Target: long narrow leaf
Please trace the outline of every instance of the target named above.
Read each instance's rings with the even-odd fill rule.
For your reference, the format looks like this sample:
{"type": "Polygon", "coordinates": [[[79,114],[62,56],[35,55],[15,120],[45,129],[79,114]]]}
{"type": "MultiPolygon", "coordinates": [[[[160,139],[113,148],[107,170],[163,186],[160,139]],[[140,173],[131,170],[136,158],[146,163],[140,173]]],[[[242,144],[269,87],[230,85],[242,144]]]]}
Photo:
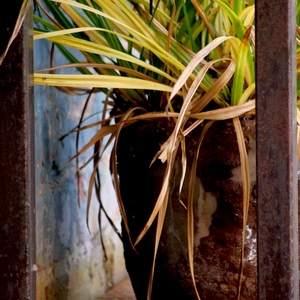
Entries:
{"type": "Polygon", "coordinates": [[[207,55],[214,49],[222,43],[227,40],[231,38],[232,37],[219,37],[214,40],[208,45],[196,54],[187,66],[174,86],[173,90],[170,96],[170,100],[176,95],[179,90],[185,83],[194,70],[207,55]]]}
{"type": "Polygon", "coordinates": [[[239,39],[242,39],[245,33],[244,27],[243,26],[237,15],[228,4],[227,1],[223,0],[214,0],[226,13],[230,19],[235,30],[239,39]]]}
{"type": "Polygon", "coordinates": [[[193,162],[190,177],[188,197],[187,214],[188,246],[188,255],[191,274],[192,279],[195,291],[198,299],[201,300],[196,286],[194,271],[194,208],[193,201],[195,185],[195,181],[197,168],[197,163],[199,155],[200,148],[203,140],[208,130],[215,121],[209,121],[205,126],[201,134],[196,151],[193,162]]]}
{"type": "Polygon", "coordinates": [[[244,36],[240,45],[240,47],[237,59],[236,72],[234,73],[233,82],[231,101],[232,106],[233,105],[237,105],[239,102],[243,92],[244,88],[244,77],[247,60],[248,50],[249,50],[248,43],[248,39],[250,34],[251,28],[252,27],[249,27],[244,36]]]}
{"type": "Polygon", "coordinates": [[[119,51],[106,46],[96,44],[92,42],[86,41],[69,36],[65,36],[62,34],[76,32],[87,30],[95,30],[95,28],[83,28],[81,29],[72,29],[64,31],[49,33],[41,34],[36,36],[36,39],[42,38],[46,38],[51,41],[60,44],[74,48],[84,52],[95,53],[93,54],[103,55],[107,57],[119,59],[131,62],[163,76],[167,78],[171,81],[175,81],[173,78],[163,71],[139,59],[138,59],[131,55],[119,51]]]}
{"type": "Polygon", "coordinates": [[[81,75],[73,74],[75,75],[55,74],[43,74],[35,73],[34,78],[34,83],[40,85],[58,86],[71,87],[87,87],[110,88],[135,89],[150,90],[155,90],[167,92],[172,92],[172,87],[159,83],[145,80],[137,78],[132,78],[117,76],[95,75],[81,75]]]}
{"type": "Polygon", "coordinates": [[[240,156],[241,166],[243,194],[243,222],[242,245],[241,258],[239,278],[238,295],[238,300],[240,299],[241,292],[244,263],[245,244],[246,228],[247,223],[248,219],[248,215],[250,199],[250,176],[248,158],[244,137],[240,121],[238,118],[233,118],[233,122],[236,132],[239,151],[240,156]]]}
{"type": "Polygon", "coordinates": [[[19,32],[22,26],[24,20],[26,16],[28,10],[31,4],[31,0],[23,0],[22,6],[21,6],[19,14],[17,18],[15,26],[11,36],[9,39],[8,43],[4,52],[0,57],[0,65],[1,65],[12,43],[15,39],[19,32]]]}

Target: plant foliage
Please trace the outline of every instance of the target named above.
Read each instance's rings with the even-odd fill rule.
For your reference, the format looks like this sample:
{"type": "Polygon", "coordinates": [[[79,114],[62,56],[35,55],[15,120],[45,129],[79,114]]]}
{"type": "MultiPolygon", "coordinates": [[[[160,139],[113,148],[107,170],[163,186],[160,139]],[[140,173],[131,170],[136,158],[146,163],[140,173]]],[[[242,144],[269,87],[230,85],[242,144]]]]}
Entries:
{"type": "MultiPolygon", "coordinates": [[[[174,122],[174,130],[155,158],[167,164],[161,191],[151,215],[137,239],[132,242],[133,247],[141,240],[154,221],[158,220],[154,257],[157,251],[163,225],[169,193],[169,182],[176,153],[179,147],[184,148],[184,137],[203,122],[205,125],[198,149],[205,134],[214,121],[232,119],[235,127],[240,154],[243,183],[244,204],[244,233],[242,238],[244,242],[250,194],[250,183],[248,161],[240,119],[242,117],[255,114],[255,68],[254,1],[228,0],[112,0],[44,0],[40,7],[40,12],[35,15],[36,24],[34,40],[46,39],[54,44],[71,64],[37,72],[34,77],[34,83],[59,87],[68,92],[99,92],[105,95],[105,111],[110,111],[110,117],[106,118],[104,113],[102,122],[83,127],[79,124],[77,132],[93,126],[100,127],[95,135],[73,158],[77,157],[90,148],[94,146],[94,170],[90,180],[88,198],[88,209],[90,205],[93,186],[97,183],[98,164],[103,152],[111,142],[114,146],[111,156],[114,184],[122,216],[129,233],[127,220],[119,190],[116,159],[116,147],[121,129],[139,120],[159,118],[170,118],[170,122],[174,122]],[[71,53],[70,48],[77,50],[83,55],[84,60],[80,61],[71,53]],[[68,72],[68,68],[78,69],[79,75],[68,72]],[[105,136],[110,136],[106,145],[100,146],[105,136]],[[65,68],[64,74],[54,73],[59,68],[65,68]]],[[[193,276],[193,208],[192,193],[189,197],[187,211],[189,260],[193,276]]],[[[191,170],[193,174],[190,179],[190,190],[193,190],[196,169],[191,170]]],[[[151,298],[152,277],[149,284],[148,298],[151,298]]],[[[241,257],[241,271],[243,268],[243,260],[244,254],[242,250],[241,257]]],[[[297,53],[297,66],[300,60],[299,47],[297,53]]],[[[298,67],[297,71],[298,81],[300,72],[298,67]]],[[[183,163],[186,155],[183,150],[183,163]]],[[[183,170],[182,179],[186,175],[183,170]]]]}

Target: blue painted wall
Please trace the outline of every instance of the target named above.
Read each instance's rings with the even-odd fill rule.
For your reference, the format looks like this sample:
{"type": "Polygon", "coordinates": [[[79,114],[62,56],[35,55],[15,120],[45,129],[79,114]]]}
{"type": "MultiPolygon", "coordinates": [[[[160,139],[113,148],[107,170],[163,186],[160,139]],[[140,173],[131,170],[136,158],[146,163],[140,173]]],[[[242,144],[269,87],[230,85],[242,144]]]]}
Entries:
{"type": "MultiPolygon", "coordinates": [[[[103,227],[104,238],[107,249],[108,258],[105,262],[100,240],[97,220],[98,208],[97,199],[93,197],[90,218],[90,225],[91,233],[88,231],[85,220],[88,181],[92,166],[88,166],[80,174],[80,190],[77,189],[76,167],[74,161],[66,165],[69,159],[76,153],[75,144],[75,134],[70,135],[62,141],[58,141],[60,137],[75,127],[80,117],[82,108],[87,96],[70,96],[51,87],[41,86],[35,86],[35,108],[36,172],[37,257],[37,300],[62,300],[66,299],[79,300],[95,300],[113,286],[127,277],[123,259],[123,249],[119,239],[104,218],[103,227]],[[77,201],[79,191],[80,207],[77,201]]],[[[109,212],[119,227],[120,217],[112,188],[108,170],[108,154],[102,164],[102,177],[105,184],[102,195],[109,212]]],[[[36,41],[34,47],[35,71],[49,67],[50,53],[50,44],[45,41],[36,41]]],[[[101,96],[97,95],[92,99],[91,104],[88,108],[86,117],[101,111],[101,96]]],[[[81,146],[90,139],[94,131],[88,131],[81,135],[80,142],[81,146]]],[[[55,66],[64,63],[63,57],[56,55],[55,66]]],[[[80,158],[81,164],[88,159],[91,151],[80,158]]],[[[88,121],[98,120],[101,116],[97,115],[88,121]]]]}

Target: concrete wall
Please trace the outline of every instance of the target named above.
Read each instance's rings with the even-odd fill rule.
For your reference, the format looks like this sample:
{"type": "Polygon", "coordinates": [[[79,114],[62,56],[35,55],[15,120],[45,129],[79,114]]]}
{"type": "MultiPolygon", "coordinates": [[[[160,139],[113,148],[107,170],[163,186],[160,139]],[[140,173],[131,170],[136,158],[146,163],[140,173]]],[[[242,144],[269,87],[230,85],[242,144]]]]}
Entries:
{"type": "MultiPolygon", "coordinates": [[[[87,96],[70,96],[63,93],[54,88],[42,86],[35,86],[35,107],[36,171],[37,259],[37,300],[62,300],[66,299],[79,300],[95,300],[113,286],[123,280],[127,275],[124,265],[122,244],[103,216],[103,231],[108,260],[105,261],[100,241],[97,218],[98,212],[98,200],[93,196],[90,217],[90,224],[91,234],[88,230],[85,219],[88,181],[92,169],[91,165],[80,173],[80,187],[78,192],[77,183],[75,161],[65,164],[76,153],[75,144],[76,137],[74,133],[59,142],[59,138],[77,125],[85,100],[87,96]],[[80,206],[76,203],[79,192],[80,206]]],[[[103,184],[102,198],[116,223],[120,228],[120,217],[113,191],[108,171],[108,162],[106,158],[101,165],[103,184]]],[[[35,70],[49,67],[50,51],[50,44],[45,41],[36,41],[34,47],[35,70]]],[[[101,98],[99,94],[93,98],[87,110],[86,117],[101,111],[101,98]]],[[[80,141],[81,146],[90,139],[94,131],[89,131],[81,134],[80,141]]],[[[55,66],[64,62],[62,57],[56,54],[55,66]]],[[[88,159],[92,151],[80,158],[81,164],[88,159]]],[[[89,122],[100,118],[99,114],[89,120],[89,122]]]]}

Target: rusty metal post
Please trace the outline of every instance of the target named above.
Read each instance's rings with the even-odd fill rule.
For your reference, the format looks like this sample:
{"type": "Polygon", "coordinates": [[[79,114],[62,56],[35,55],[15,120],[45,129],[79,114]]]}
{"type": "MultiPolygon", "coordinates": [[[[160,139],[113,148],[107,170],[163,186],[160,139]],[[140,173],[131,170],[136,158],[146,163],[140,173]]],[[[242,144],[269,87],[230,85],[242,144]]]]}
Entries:
{"type": "Polygon", "coordinates": [[[299,300],[298,247],[298,207],[297,184],[296,133],[296,56],[295,16],[296,12],[295,0],[256,0],[256,66],[257,88],[257,175],[258,197],[258,291],[260,300],[280,299],[289,300],[299,300]]]}
{"type": "MultiPolygon", "coordinates": [[[[34,126],[33,93],[31,76],[33,68],[32,31],[32,13],[30,12],[26,19],[21,31],[11,47],[4,62],[0,67],[0,271],[0,299],[31,300],[36,299],[35,284],[35,216],[34,211],[35,207],[34,162],[34,126]]],[[[5,8],[0,9],[0,53],[3,53],[14,26],[22,1],[5,1],[5,8]]]]}

